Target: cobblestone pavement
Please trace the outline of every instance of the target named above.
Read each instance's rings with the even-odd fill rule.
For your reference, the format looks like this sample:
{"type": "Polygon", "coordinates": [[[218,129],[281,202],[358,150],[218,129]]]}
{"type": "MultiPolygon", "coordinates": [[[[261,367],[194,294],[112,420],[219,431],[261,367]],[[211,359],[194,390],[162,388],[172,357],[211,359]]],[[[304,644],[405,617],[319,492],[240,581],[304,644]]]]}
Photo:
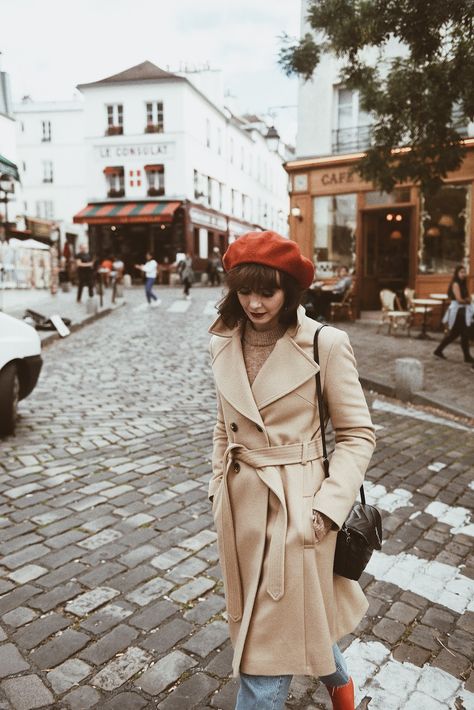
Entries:
{"type": "MultiPolygon", "coordinates": [[[[218,290],[194,289],[192,302],[182,301],[178,290],[161,289],[159,308],[144,306],[142,290],[127,293],[127,306],[44,350],[45,367],[36,391],[20,405],[22,415],[16,436],[3,440],[0,473],[0,709],[26,710],[37,707],[127,709],[232,708],[237,684],[229,675],[231,657],[212,519],[207,497],[214,402],[207,350],[207,327],[213,318],[212,302],[218,290]]],[[[378,446],[367,479],[368,498],[377,501],[384,518],[385,541],[382,552],[375,554],[361,581],[371,606],[356,632],[341,642],[358,688],[357,705],[372,710],[457,708],[474,709],[473,644],[473,528],[468,515],[474,496],[471,472],[474,461],[474,431],[443,417],[428,417],[379,397],[370,399],[378,432],[378,446]]],[[[294,678],[288,708],[330,708],[325,689],[311,678],[294,678]]]]}

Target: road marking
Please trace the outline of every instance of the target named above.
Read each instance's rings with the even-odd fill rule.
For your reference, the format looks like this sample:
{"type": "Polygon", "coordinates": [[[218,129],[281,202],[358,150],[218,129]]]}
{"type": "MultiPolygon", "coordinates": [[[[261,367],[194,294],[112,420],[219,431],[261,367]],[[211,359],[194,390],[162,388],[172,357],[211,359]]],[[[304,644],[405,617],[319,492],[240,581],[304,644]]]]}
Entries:
{"type": "Polygon", "coordinates": [[[191,300],[176,300],[167,308],[167,312],[172,313],[185,313],[189,308],[191,304],[191,300]]]}
{"type": "Polygon", "coordinates": [[[402,416],[406,416],[423,421],[424,423],[428,422],[445,425],[460,430],[473,432],[473,428],[459,423],[446,418],[430,414],[424,411],[420,411],[414,408],[394,404],[381,400],[375,399],[372,404],[372,410],[381,411],[402,416]]]}
{"type": "Polygon", "coordinates": [[[401,553],[397,555],[388,555],[382,552],[374,551],[367,567],[366,571],[378,580],[390,582],[405,590],[418,594],[429,600],[462,614],[465,610],[474,611],[474,581],[461,574],[458,568],[434,560],[429,561],[407,553],[401,553]]]}
{"type": "Polygon", "coordinates": [[[453,534],[463,534],[474,537],[474,524],[470,524],[471,514],[470,510],[462,507],[448,506],[448,505],[437,501],[433,501],[426,507],[424,512],[433,515],[440,522],[451,526],[450,532],[453,534]]]}
{"type": "Polygon", "coordinates": [[[364,697],[371,697],[369,708],[375,710],[454,710],[456,699],[460,697],[466,710],[472,710],[474,706],[474,694],[466,690],[463,682],[445,671],[426,664],[420,668],[408,662],[401,662],[394,659],[390,651],[382,643],[373,641],[365,642],[356,638],[344,652],[344,656],[347,661],[349,671],[354,680],[355,688],[355,706],[359,704],[364,697]]]}

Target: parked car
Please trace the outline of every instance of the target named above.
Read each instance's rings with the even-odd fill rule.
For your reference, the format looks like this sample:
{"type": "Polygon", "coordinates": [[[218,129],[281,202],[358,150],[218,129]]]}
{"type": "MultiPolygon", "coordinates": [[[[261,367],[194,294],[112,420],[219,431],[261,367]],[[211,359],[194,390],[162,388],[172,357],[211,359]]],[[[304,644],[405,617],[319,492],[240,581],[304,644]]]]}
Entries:
{"type": "Polygon", "coordinates": [[[14,433],[17,416],[18,402],[28,396],[34,388],[38,380],[42,365],[40,337],[34,328],[20,320],[0,312],[0,436],[6,436],[14,433]]]}

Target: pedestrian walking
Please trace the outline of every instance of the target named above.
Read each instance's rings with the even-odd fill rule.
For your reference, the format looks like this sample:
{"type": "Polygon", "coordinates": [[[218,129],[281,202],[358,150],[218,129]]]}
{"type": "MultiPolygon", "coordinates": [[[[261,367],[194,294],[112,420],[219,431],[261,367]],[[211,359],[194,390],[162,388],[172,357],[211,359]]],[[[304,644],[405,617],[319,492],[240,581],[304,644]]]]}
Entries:
{"type": "Polygon", "coordinates": [[[146,263],[142,265],[135,265],[136,268],[142,271],[145,275],[145,293],[148,304],[152,306],[159,306],[159,301],[156,295],[153,291],[153,286],[156,279],[158,266],[156,261],[151,253],[147,251],[146,258],[146,263]]]}
{"type": "Polygon", "coordinates": [[[93,284],[93,279],[94,277],[93,272],[94,262],[86,246],[81,244],[79,251],[76,255],[76,261],[78,281],[77,302],[81,302],[82,292],[85,286],[87,287],[90,299],[94,296],[93,284]]]}
{"type": "Polygon", "coordinates": [[[469,328],[473,320],[474,315],[474,311],[468,289],[466,269],[461,265],[457,265],[454,271],[453,277],[449,285],[447,293],[451,301],[442,321],[448,325],[449,331],[435,350],[433,354],[439,358],[446,359],[443,351],[453,341],[460,337],[460,343],[465,362],[470,363],[474,363],[469,348],[469,328]]]}
{"type": "Polygon", "coordinates": [[[190,254],[186,253],[184,258],[182,267],[180,272],[184,288],[183,287],[183,292],[184,296],[187,300],[191,300],[190,291],[194,277],[192,265],[192,258],[190,254]]]}
{"type": "Polygon", "coordinates": [[[207,268],[207,272],[209,280],[211,286],[220,285],[221,280],[220,277],[220,272],[222,269],[222,261],[219,249],[218,247],[214,247],[213,252],[208,261],[207,268]]]}
{"type": "Polygon", "coordinates": [[[219,317],[210,328],[212,365],[217,391],[217,418],[213,439],[212,474],[209,491],[217,534],[231,640],[234,648],[233,672],[241,675],[236,710],[282,710],[294,674],[319,676],[328,689],[334,709],[354,710],[354,687],[337,641],[355,629],[369,605],[358,583],[333,573],[336,536],[355,500],[375,445],[374,431],[347,335],[343,331],[322,325],[307,317],[299,299],[313,280],[314,265],[301,254],[297,244],[270,231],[244,235],[231,244],[223,258],[227,291],[218,305],[219,317]],[[315,376],[320,370],[327,418],[331,418],[336,444],[330,463],[329,477],[325,478],[315,376]],[[313,358],[313,339],[319,327],[319,366],[313,358]]]}

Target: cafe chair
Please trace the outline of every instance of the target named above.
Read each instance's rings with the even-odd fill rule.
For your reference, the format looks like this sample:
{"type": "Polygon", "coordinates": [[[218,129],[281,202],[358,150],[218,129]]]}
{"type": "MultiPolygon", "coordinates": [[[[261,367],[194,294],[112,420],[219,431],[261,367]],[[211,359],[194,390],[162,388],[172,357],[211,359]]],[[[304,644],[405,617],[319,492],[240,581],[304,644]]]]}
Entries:
{"type": "Polygon", "coordinates": [[[339,302],[330,302],[330,319],[333,323],[336,319],[341,320],[345,319],[354,320],[353,307],[354,309],[354,287],[352,286],[347,289],[341,301],[339,302]]]}
{"type": "Polygon", "coordinates": [[[402,310],[398,297],[395,292],[388,289],[382,289],[379,294],[381,305],[381,318],[377,330],[377,334],[384,325],[388,326],[387,334],[391,335],[394,330],[395,332],[399,328],[405,328],[409,337],[412,323],[412,314],[410,310],[402,310]]]}

